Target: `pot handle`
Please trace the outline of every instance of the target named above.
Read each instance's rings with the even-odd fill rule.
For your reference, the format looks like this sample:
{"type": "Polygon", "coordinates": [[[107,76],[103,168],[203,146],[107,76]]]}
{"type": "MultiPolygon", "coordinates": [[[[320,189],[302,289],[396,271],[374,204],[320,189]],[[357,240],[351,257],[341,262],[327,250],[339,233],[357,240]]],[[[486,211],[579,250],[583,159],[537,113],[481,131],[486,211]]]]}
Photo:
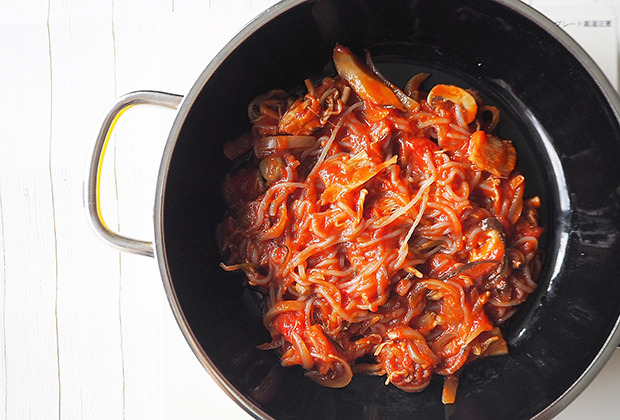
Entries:
{"type": "Polygon", "coordinates": [[[118,250],[135,254],[154,257],[154,247],[152,242],[139,240],[124,236],[109,229],[103,220],[100,203],[100,180],[102,164],[108,142],[115,125],[119,118],[126,110],[135,105],[156,105],[174,109],[178,108],[183,96],[169,93],[154,91],[136,91],[124,95],[115,100],[106,111],[99,123],[94,138],[91,155],[84,184],[83,193],[84,206],[92,228],[102,241],[118,250]]]}

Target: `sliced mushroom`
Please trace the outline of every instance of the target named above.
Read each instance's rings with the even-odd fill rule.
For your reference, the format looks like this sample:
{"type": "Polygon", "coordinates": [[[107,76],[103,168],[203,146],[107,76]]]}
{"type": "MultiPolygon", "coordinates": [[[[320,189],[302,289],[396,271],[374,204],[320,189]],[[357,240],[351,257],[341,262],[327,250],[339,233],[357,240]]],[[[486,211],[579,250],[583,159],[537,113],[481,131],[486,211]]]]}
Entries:
{"type": "Polygon", "coordinates": [[[353,54],[349,49],[338,44],[333,51],[333,58],[338,74],[349,83],[351,87],[360,98],[380,106],[396,108],[404,111],[406,109],[391,89],[384,83],[353,54]]]}
{"type": "Polygon", "coordinates": [[[259,167],[261,174],[266,181],[273,182],[279,180],[282,176],[284,169],[285,171],[286,164],[283,158],[279,156],[275,155],[271,155],[260,161],[259,167]]]}
{"type": "Polygon", "coordinates": [[[469,124],[476,118],[478,106],[473,95],[462,88],[452,85],[438,84],[432,88],[428,95],[427,100],[430,105],[437,108],[438,102],[449,101],[460,107],[462,111],[465,124],[469,124]]]}

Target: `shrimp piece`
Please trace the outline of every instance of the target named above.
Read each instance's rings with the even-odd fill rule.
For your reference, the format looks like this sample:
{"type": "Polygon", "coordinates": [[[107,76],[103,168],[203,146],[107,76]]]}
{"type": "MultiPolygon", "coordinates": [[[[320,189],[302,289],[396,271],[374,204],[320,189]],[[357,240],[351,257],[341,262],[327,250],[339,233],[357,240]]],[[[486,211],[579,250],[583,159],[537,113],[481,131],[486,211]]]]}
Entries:
{"type": "Polygon", "coordinates": [[[501,139],[491,135],[487,135],[484,131],[475,131],[470,138],[470,142],[467,153],[469,159],[474,165],[480,169],[485,170],[498,177],[503,178],[508,177],[515,167],[517,155],[516,151],[511,141],[501,139]]]}

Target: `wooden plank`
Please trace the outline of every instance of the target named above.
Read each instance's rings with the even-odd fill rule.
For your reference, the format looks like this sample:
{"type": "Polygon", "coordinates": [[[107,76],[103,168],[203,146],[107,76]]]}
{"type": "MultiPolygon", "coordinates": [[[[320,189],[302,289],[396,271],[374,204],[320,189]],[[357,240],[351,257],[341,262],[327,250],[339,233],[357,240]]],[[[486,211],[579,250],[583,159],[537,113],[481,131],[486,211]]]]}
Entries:
{"type": "Polygon", "coordinates": [[[172,12],[193,12],[197,13],[204,12],[208,10],[210,1],[208,0],[172,0],[172,12]]]}
{"type": "Polygon", "coordinates": [[[230,11],[234,12],[242,10],[244,11],[251,10],[252,0],[237,0],[233,1],[225,0],[210,0],[208,4],[208,11],[230,11]]]}
{"type": "Polygon", "coordinates": [[[3,278],[2,334],[3,338],[2,389],[3,409],[0,416],[9,419],[58,417],[60,392],[57,358],[57,322],[55,314],[55,291],[57,280],[55,266],[57,245],[54,231],[53,204],[49,166],[49,154],[51,138],[51,82],[49,44],[44,1],[3,5],[3,13],[10,13],[13,20],[0,26],[0,56],[2,60],[2,73],[0,79],[0,124],[3,132],[0,147],[0,191],[2,206],[3,278]],[[41,25],[30,25],[31,20],[38,20],[41,25]],[[37,266],[36,274],[30,269],[37,266]],[[26,79],[29,83],[17,83],[26,79]]]}
{"type": "MultiPolygon", "coordinates": [[[[123,253],[121,260],[120,318],[122,323],[122,340],[124,375],[125,412],[126,418],[162,419],[162,311],[169,311],[158,267],[154,259],[123,253]]],[[[145,240],[153,240],[153,210],[157,175],[164,145],[175,114],[172,110],[143,106],[134,108],[125,114],[117,126],[114,146],[116,186],[118,197],[119,227],[123,234],[145,240]]],[[[119,95],[138,89],[158,90],[157,43],[157,23],[159,16],[171,10],[171,0],[143,0],[131,2],[117,2],[114,11],[115,55],[116,59],[116,90],[119,95]]]]}
{"type": "MultiPolygon", "coordinates": [[[[112,3],[87,3],[76,1],[51,1],[50,6],[50,53],[52,65],[52,147],[49,158],[53,183],[56,232],[58,249],[57,268],[57,285],[58,363],[60,374],[60,399],[58,418],[123,419],[125,410],[123,351],[121,344],[122,327],[120,313],[120,254],[100,242],[88,226],[81,203],[82,197],[82,183],[87,155],[90,149],[94,128],[103,110],[115,97],[114,40],[112,21],[112,3]]],[[[115,201],[114,189],[109,195],[105,187],[103,197],[106,204],[115,201]]],[[[110,225],[117,224],[114,206],[112,212],[106,211],[110,225]]],[[[35,416],[34,418],[51,418],[48,416],[35,416]]]]}
{"type": "MultiPolygon", "coordinates": [[[[5,308],[6,296],[6,253],[4,225],[5,221],[2,201],[2,193],[0,189],[0,253],[1,257],[0,264],[2,268],[0,270],[0,338],[1,342],[0,361],[0,411],[6,420],[8,408],[8,398],[6,352],[7,348],[6,323],[6,312],[5,308]]],[[[2,150],[1,145],[0,150],[2,150]]]]}
{"type": "Polygon", "coordinates": [[[278,3],[280,1],[276,0],[251,0],[251,6],[250,6],[252,11],[258,13],[262,12],[272,6],[278,3]]]}

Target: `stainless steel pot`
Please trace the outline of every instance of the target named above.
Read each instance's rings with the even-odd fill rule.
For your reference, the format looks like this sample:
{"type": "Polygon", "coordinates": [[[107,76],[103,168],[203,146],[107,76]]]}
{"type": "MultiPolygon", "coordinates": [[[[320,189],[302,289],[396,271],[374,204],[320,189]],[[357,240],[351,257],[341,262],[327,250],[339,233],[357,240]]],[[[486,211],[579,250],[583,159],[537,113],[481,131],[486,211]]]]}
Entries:
{"type": "Polygon", "coordinates": [[[107,110],[97,132],[85,187],[85,206],[95,231],[106,243],[122,251],[156,257],[174,315],[195,354],[219,385],[252,416],[258,419],[507,419],[550,419],[575,398],[597,374],[620,340],[620,148],[619,97],[589,56],[553,23],[520,1],[486,0],[393,0],[382,2],[367,0],[295,0],[279,3],[251,22],[216,56],[184,97],[160,92],[135,92],[121,97],[107,110]],[[280,368],[276,355],[255,348],[269,339],[256,304],[238,276],[221,271],[214,232],[226,209],[219,186],[230,166],[222,154],[222,145],[249,128],[244,108],[254,96],[276,87],[296,90],[305,78],[333,74],[330,57],[334,42],[345,44],[358,53],[369,48],[381,72],[398,85],[417,70],[431,71],[435,81],[474,87],[502,110],[501,136],[512,139],[519,151],[519,165],[530,181],[528,195],[539,194],[545,203],[541,211],[547,232],[542,244],[547,254],[537,292],[526,302],[504,331],[511,351],[507,356],[489,358],[464,370],[455,405],[443,406],[440,401],[441,383],[434,380],[423,393],[409,394],[384,385],[381,378],[357,377],[345,389],[325,389],[305,378],[300,370],[280,368]],[[161,161],[154,207],[154,243],[123,237],[107,229],[100,216],[97,187],[103,149],[115,122],[126,108],[144,102],[178,109],[161,161]]]}

